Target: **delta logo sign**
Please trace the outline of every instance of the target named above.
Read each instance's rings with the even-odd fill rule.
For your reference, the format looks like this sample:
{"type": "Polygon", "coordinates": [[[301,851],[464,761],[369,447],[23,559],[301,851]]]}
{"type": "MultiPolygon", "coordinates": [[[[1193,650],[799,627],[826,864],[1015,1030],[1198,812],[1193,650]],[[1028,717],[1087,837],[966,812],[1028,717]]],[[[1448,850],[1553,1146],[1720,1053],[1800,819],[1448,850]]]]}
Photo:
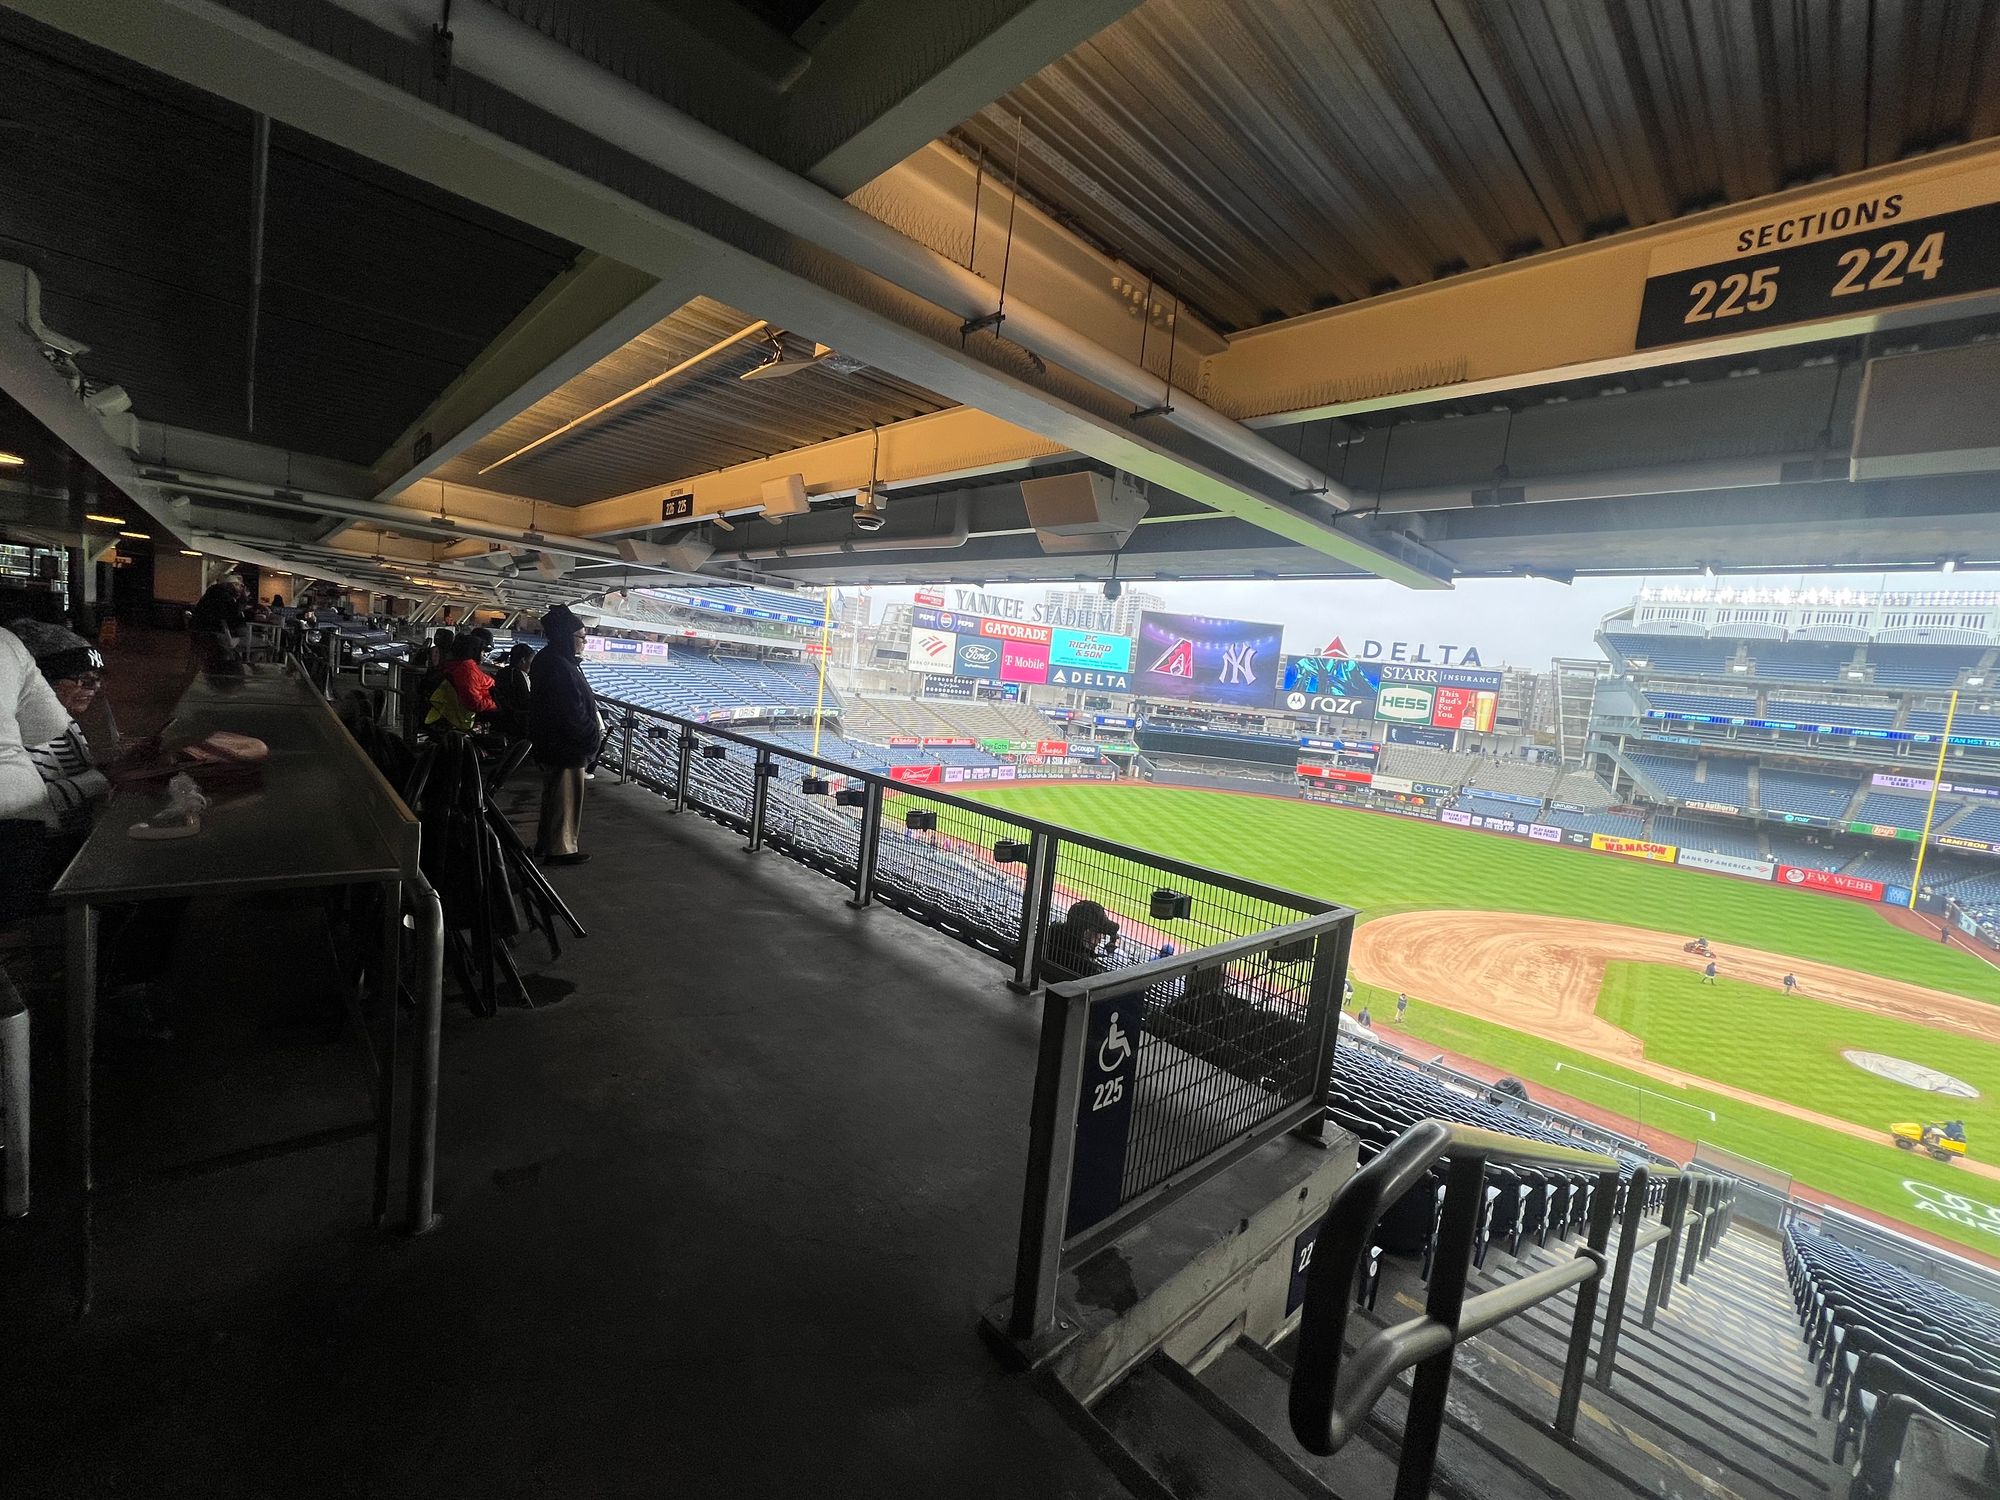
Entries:
{"type": "Polygon", "coordinates": [[[1444,643],[1417,643],[1364,639],[1359,653],[1350,652],[1336,635],[1319,654],[1324,657],[1419,666],[1432,665],[1442,667],[1480,667],[1484,663],[1476,647],[1444,643]]]}

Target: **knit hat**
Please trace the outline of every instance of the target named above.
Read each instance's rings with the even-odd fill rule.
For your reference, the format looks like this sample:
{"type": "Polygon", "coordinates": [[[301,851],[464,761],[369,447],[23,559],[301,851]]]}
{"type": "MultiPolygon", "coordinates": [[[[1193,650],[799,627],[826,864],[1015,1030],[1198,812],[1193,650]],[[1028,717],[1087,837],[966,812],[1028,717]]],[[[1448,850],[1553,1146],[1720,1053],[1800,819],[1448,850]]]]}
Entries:
{"type": "Polygon", "coordinates": [[[577,632],[585,630],[587,625],[566,605],[558,604],[546,611],[540,622],[543,635],[548,641],[568,643],[577,632]]]}
{"type": "Polygon", "coordinates": [[[62,626],[21,617],[6,627],[21,640],[46,678],[52,682],[80,676],[86,672],[103,670],[105,660],[95,647],[82,637],[62,626]]]}

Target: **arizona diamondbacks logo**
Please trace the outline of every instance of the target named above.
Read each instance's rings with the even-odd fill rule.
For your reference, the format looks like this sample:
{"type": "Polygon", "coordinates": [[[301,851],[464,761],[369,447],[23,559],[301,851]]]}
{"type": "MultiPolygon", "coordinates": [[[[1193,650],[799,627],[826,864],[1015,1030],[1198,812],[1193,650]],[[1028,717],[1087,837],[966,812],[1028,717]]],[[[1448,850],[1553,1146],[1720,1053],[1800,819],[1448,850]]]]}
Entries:
{"type": "Polygon", "coordinates": [[[1150,670],[1155,674],[1190,679],[1194,677],[1192,640],[1183,636],[1161,654],[1150,670]]]}

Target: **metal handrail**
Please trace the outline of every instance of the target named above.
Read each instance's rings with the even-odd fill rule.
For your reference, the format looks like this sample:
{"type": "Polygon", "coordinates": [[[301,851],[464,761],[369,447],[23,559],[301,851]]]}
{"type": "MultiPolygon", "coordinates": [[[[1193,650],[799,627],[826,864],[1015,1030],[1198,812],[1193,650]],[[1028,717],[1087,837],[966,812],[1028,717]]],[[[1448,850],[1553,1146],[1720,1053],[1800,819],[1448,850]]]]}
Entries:
{"type": "MultiPolygon", "coordinates": [[[[1332,1196],[1310,1266],[1289,1400],[1290,1426],[1301,1445],[1315,1454],[1333,1455],[1352,1438],[1387,1387],[1405,1370],[1415,1369],[1395,1494],[1398,1500],[1421,1500],[1429,1491],[1456,1345],[1575,1286],[1577,1302],[1555,1424],[1566,1437],[1574,1432],[1595,1316],[1597,1284],[1611,1265],[1615,1287],[1597,1379],[1607,1385],[1615,1359],[1616,1327],[1632,1259],[1644,1245],[1671,1236],[1672,1226],[1640,1232],[1651,1176],[1681,1179],[1678,1168],[1638,1165],[1626,1189],[1626,1227],[1614,1266],[1608,1251],[1622,1165],[1616,1157],[1434,1119],[1420,1122],[1401,1134],[1332,1196]],[[1484,1175],[1489,1164],[1591,1172],[1596,1178],[1587,1240],[1574,1260],[1467,1299],[1465,1288],[1484,1203],[1484,1175]],[[1419,1317],[1376,1332],[1349,1356],[1345,1348],[1355,1278],[1387,1210],[1426,1179],[1441,1162],[1449,1165],[1426,1311],[1419,1317]]],[[[1671,1189],[1664,1209],[1671,1215],[1681,1196],[1671,1189]]]]}
{"type": "Polygon", "coordinates": [[[898,781],[888,776],[716,726],[612,698],[602,698],[601,704],[698,734],[735,743],[747,749],[803,763],[894,792],[936,802],[985,817],[1001,817],[1033,832],[1060,836],[1063,841],[1107,855],[1142,862],[1168,873],[1203,880],[1238,894],[1292,907],[1306,914],[1320,914],[1338,909],[1338,904],[1213,869],[1155,851],[1107,839],[937,789],[898,781]]]}

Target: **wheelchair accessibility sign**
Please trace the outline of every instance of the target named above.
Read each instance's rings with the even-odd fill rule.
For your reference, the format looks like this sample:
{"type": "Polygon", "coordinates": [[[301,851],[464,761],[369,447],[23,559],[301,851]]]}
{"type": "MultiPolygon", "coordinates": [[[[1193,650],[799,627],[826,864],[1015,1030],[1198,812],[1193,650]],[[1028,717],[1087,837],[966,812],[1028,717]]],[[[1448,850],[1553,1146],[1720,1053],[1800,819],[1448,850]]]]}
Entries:
{"type": "Polygon", "coordinates": [[[1120,1000],[1108,999],[1092,1004],[1086,1023],[1065,1236],[1071,1238],[1110,1217],[1120,1207],[1137,1071],[1137,998],[1128,996],[1120,1000]]]}

